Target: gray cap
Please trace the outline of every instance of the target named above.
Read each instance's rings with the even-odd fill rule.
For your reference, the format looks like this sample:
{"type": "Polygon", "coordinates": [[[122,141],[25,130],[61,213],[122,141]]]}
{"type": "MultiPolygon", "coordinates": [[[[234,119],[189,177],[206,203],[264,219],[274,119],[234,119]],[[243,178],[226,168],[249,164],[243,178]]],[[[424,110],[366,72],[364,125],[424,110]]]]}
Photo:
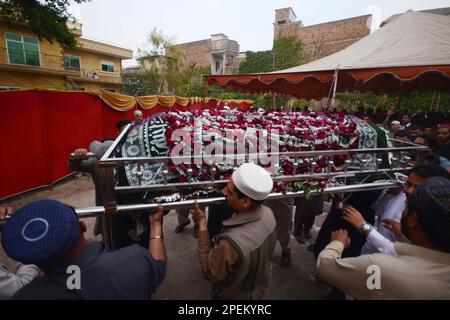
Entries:
{"type": "Polygon", "coordinates": [[[113,143],[113,141],[109,140],[103,142],[103,143],[96,140],[95,140],[93,141],[92,141],[89,147],[89,151],[91,152],[99,159],[102,157],[113,143]]]}

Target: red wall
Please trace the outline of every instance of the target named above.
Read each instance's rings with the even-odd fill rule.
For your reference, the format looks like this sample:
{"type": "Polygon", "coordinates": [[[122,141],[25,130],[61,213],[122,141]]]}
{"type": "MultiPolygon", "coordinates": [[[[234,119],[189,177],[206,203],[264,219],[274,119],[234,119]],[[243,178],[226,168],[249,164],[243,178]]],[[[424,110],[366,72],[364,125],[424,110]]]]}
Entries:
{"type": "MultiPolygon", "coordinates": [[[[134,109],[124,112],[116,111],[105,104],[101,99],[87,93],[67,92],[16,91],[12,92],[0,92],[0,131],[1,135],[0,152],[0,199],[37,187],[48,185],[70,173],[66,165],[71,152],[77,148],[82,147],[87,148],[91,140],[102,140],[108,137],[115,138],[117,134],[115,125],[118,120],[125,119],[133,120],[134,109]]],[[[144,110],[140,108],[145,116],[174,109],[185,109],[175,106],[169,109],[158,105],[150,110],[144,110]]],[[[186,109],[211,108],[217,103],[211,99],[208,104],[201,104],[189,105],[186,109]]]]}

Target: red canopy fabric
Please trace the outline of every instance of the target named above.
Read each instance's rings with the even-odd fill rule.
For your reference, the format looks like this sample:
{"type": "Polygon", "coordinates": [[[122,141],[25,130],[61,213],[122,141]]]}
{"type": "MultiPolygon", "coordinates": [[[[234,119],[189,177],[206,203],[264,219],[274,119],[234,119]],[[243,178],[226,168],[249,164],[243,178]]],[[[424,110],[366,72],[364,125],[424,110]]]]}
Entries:
{"type": "MultiPolygon", "coordinates": [[[[433,90],[445,92],[450,91],[450,64],[441,66],[425,66],[395,67],[368,69],[338,70],[337,92],[356,91],[372,91],[380,93],[405,92],[433,90]]],[[[255,93],[275,92],[279,94],[294,96],[298,98],[315,99],[328,96],[332,87],[335,70],[303,72],[293,73],[275,73],[240,75],[228,75],[206,76],[204,81],[208,85],[216,84],[222,87],[244,92],[255,93]]]]}

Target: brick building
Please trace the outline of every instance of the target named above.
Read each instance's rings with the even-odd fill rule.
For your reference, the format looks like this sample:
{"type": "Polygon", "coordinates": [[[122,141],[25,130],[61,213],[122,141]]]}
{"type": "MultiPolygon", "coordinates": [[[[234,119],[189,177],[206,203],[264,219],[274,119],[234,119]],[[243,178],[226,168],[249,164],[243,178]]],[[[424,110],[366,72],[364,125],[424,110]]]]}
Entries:
{"type": "Polygon", "coordinates": [[[274,35],[275,40],[279,37],[296,37],[301,40],[304,46],[306,54],[310,61],[316,60],[334,53],[345,48],[364,37],[370,33],[371,15],[366,15],[340,20],[334,21],[308,26],[304,26],[302,22],[296,20],[296,16],[292,8],[289,7],[275,10],[274,35]]]}
{"type": "MultiPolygon", "coordinates": [[[[296,15],[291,7],[275,10],[274,34],[274,38],[281,37],[294,36],[301,40],[304,45],[306,54],[310,61],[318,59],[341,50],[347,47],[370,33],[371,15],[367,15],[309,26],[303,26],[302,22],[296,20],[296,15]]],[[[202,40],[176,45],[184,49],[185,55],[185,59],[184,63],[185,67],[202,67],[211,66],[211,74],[234,74],[238,73],[240,63],[245,60],[245,53],[239,53],[239,45],[236,41],[228,39],[227,35],[221,34],[215,34],[209,39],[202,40]]]]}
{"type": "Polygon", "coordinates": [[[211,74],[231,74],[236,73],[240,63],[243,59],[242,54],[239,53],[239,44],[234,40],[230,40],[225,34],[219,33],[221,34],[213,34],[210,39],[202,40],[175,45],[183,49],[185,56],[184,67],[202,67],[211,66],[211,74]]]}

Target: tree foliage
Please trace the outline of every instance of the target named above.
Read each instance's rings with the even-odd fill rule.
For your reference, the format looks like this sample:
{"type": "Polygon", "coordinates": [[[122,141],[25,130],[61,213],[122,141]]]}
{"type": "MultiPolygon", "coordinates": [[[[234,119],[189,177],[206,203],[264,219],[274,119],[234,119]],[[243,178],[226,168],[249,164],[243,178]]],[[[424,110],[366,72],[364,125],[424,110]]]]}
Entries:
{"type": "MultiPolygon", "coordinates": [[[[280,70],[296,66],[304,63],[307,61],[302,42],[294,37],[282,37],[275,40],[273,44],[273,50],[253,52],[251,51],[246,52],[246,60],[242,62],[239,68],[239,74],[260,73],[266,73],[276,70],[280,70]]],[[[252,98],[257,100],[256,101],[255,105],[267,109],[273,108],[273,98],[271,94],[263,94],[252,98]]],[[[275,100],[276,107],[281,106],[286,106],[290,98],[277,96],[275,100]]],[[[303,102],[296,102],[298,106],[304,106],[306,102],[302,101],[303,102]]]]}
{"type": "Polygon", "coordinates": [[[273,61],[272,50],[266,51],[257,51],[259,52],[247,51],[246,54],[246,59],[240,64],[239,69],[239,74],[261,73],[273,71],[273,61]]]}
{"type": "Polygon", "coordinates": [[[211,70],[210,66],[202,67],[191,66],[185,70],[182,75],[183,82],[182,89],[184,96],[193,97],[204,97],[208,95],[208,90],[207,86],[203,82],[203,75],[209,75],[211,70]]]}
{"type": "Polygon", "coordinates": [[[306,55],[304,52],[303,45],[301,41],[294,37],[282,37],[275,40],[273,44],[273,50],[261,51],[254,52],[250,51],[246,51],[246,60],[242,62],[239,68],[239,74],[260,73],[264,73],[276,70],[280,70],[296,66],[305,63],[307,60],[306,55]]]}
{"type": "Polygon", "coordinates": [[[136,96],[140,96],[153,95],[157,94],[159,90],[159,86],[160,82],[158,73],[154,70],[148,70],[135,74],[131,74],[123,75],[122,77],[123,93],[129,95],[136,96]]]}
{"type": "Polygon", "coordinates": [[[282,37],[275,40],[273,46],[273,50],[275,57],[274,66],[274,70],[281,70],[292,67],[297,66],[306,62],[307,60],[306,55],[305,55],[302,42],[295,37],[282,37]]]}
{"type": "Polygon", "coordinates": [[[166,54],[166,48],[172,46],[175,39],[174,38],[164,34],[163,31],[155,27],[151,31],[147,37],[147,42],[143,44],[138,48],[137,53],[138,58],[143,58],[151,56],[162,56],[166,54]]]}
{"type": "Polygon", "coordinates": [[[158,29],[154,28],[149,35],[147,42],[138,49],[138,60],[141,66],[140,70],[137,74],[123,75],[123,90],[125,94],[134,95],[174,95],[191,97],[196,96],[203,97],[208,95],[208,89],[203,83],[203,75],[210,74],[210,66],[202,67],[198,67],[194,65],[185,66],[185,53],[180,47],[173,45],[174,38],[166,35],[158,29]]]}
{"type": "MultiPolygon", "coordinates": [[[[67,27],[66,23],[69,18],[73,18],[68,11],[68,7],[71,1],[69,0],[5,0],[0,5],[0,18],[4,19],[8,24],[25,22],[30,26],[32,30],[40,39],[44,38],[53,43],[53,40],[70,47],[75,47],[77,43],[76,39],[71,30],[67,27]]],[[[90,0],[71,0],[78,4],[90,0]]]]}
{"type": "Polygon", "coordinates": [[[162,70],[163,80],[167,86],[168,93],[178,95],[183,95],[183,82],[184,84],[183,76],[185,52],[181,47],[175,46],[170,46],[166,48],[166,63],[162,70]]]}
{"type": "Polygon", "coordinates": [[[392,106],[399,110],[406,112],[413,113],[419,110],[429,110],[433,107],[436,107],[439,99],[439,109],[445,111],[449,110],[450,106],[450,93],[440,93],[429,91],[427,92],[413,92],[400,95],[399,93],[387,94],[383,95],[372,92],[368,92],[338,93],[336,96],[345,108],[354,110],[359,107],[362,107],[363,109],[374,108],[385,110],[392,106]]]}
{"type": "Polygon", "coordinates": [[[145,44],[138,49],[137,59],[141,67],[141,71],[136,74],[123,76],[124,86],[123,88],[125,93],[135,95],[153,95],[157,94],[164,95],[183,95],[183,78],[184,60],[185,54],[182,48],[173,45],[174,38],[166,35],[155,27],[150,33],[145,44]],[[131,88],[134,83],[135,88],[131,88]]]}

